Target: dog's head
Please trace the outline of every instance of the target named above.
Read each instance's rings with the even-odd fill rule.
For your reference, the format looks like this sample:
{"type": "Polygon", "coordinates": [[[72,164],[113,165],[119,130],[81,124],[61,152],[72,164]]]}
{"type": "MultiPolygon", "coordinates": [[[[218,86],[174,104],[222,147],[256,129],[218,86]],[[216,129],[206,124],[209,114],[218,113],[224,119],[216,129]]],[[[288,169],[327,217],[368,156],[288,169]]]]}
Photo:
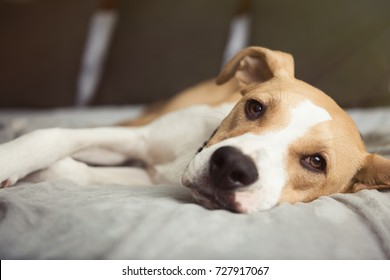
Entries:
{"type": "Polygon", "coordinates": [[[289,54],[258,47],[250,47],[237,54],[223,69],[217,79],[217,83],[221,84],[235,77],[240,84],[242,97],[209,140],[189,164],[183,176],[183,184],[190,188],[196,200],[205,207],[212,209],[222,208],[237,212],[249,213],[269,209],[281,202],[308,202],[321,196],[342,192],[354,192],[362,189],[383,188],[390,188],[390,161],[379,156],[367,153],[359,132],[351,118],[328,96],[319,90],[295,78],[293,58],[289,54]]]}

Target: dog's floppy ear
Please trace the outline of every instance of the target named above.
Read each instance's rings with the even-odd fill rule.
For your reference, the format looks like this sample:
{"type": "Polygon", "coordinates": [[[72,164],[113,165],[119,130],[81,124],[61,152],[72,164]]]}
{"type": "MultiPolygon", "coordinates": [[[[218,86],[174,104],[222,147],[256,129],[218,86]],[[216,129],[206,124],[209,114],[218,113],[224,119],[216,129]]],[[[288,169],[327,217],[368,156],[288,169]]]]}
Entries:
{"type": "Polygon", "coordinates": [[[363,189],[381,189],[390,188],[390,160],[374,154],[368,154],[365,159],[364,166],[359,170],[355,176],[351,191],[356,192],[363,189]]]}
{"type": "Polygon", "coordinates": [[[260,47],[249,47],[244,49],[234,56],[223,68],[217,79],[217,84],[223,84],[235,76],[242,87],[253,83],[259,83],[264,82],[278,76],[285,76],[294,77],[294,64],[293,57],[289,54],[278,51],[274,51],[260,47]]]}

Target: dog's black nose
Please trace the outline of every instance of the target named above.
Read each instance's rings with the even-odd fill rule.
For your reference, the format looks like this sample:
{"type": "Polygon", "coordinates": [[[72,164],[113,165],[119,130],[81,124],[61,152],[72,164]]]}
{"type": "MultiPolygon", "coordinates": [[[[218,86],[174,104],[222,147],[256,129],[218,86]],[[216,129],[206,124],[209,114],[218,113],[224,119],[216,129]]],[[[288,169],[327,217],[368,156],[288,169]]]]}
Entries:
{"type": "Polygon", "coordinates": [[[230,146],[225,146],[216,150],[211,156],[209,168],[209,174],[212,182],[215,187],[227,189],[234,189],[247,186],[255,182],[258,178],[258,171],[252,159],[248,156],[243,154],[241,151],[234,147],[230,146]]]}

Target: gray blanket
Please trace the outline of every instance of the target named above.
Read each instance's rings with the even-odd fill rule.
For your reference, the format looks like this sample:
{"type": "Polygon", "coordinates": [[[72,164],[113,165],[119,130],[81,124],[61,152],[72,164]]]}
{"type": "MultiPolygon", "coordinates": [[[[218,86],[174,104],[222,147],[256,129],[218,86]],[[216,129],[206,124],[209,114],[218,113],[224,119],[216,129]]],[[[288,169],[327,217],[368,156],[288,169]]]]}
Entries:
{"type": "MultiPolygon", "coordinates": [[[[68,181],[61,180],[34,184],[20,183],[15,187],[0,190],[0,259],[7,259],[390,259],[390,191],[363,190],[355,194],[339,194],[320,198],[310,203],[282,204],[268,211],[249,215],[231,213],[224,210],[207,210],[194,203],[187,189],[168,185],[142,187],[138,186],[79,186],[68,181]]],[[[0,135],[0,142],[32,129],[57,125],[70,127],[105,124],[135,114],[130,108],[105,109],[80,111],[66,110],[36,113],[24,112],[12,112],[0,113],[0,121],[3,125],[0,135]]],[[[372,110],[355,110],[351,113],[367,140],[369,149],[389,155],[390,133],[390,108],[372,110]]]]}

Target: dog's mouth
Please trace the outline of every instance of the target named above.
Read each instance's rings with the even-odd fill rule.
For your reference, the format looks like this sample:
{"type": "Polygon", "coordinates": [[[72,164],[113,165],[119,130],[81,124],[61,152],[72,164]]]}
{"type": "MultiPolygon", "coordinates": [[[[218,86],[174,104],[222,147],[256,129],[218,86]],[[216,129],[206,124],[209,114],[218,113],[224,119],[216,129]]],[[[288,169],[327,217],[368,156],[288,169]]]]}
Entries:
{"type": "Polygon", "coordinates": [[[196,203],[206,208],[211,210],[224,209],[233,212],[238,213],[242,212],[238,209],[240,209],[239,204],[235,202],[235,196],[233,191],[227,191],[208,186],[200,185],[187,184],[186,186],[189,188],[196,203]]]}

